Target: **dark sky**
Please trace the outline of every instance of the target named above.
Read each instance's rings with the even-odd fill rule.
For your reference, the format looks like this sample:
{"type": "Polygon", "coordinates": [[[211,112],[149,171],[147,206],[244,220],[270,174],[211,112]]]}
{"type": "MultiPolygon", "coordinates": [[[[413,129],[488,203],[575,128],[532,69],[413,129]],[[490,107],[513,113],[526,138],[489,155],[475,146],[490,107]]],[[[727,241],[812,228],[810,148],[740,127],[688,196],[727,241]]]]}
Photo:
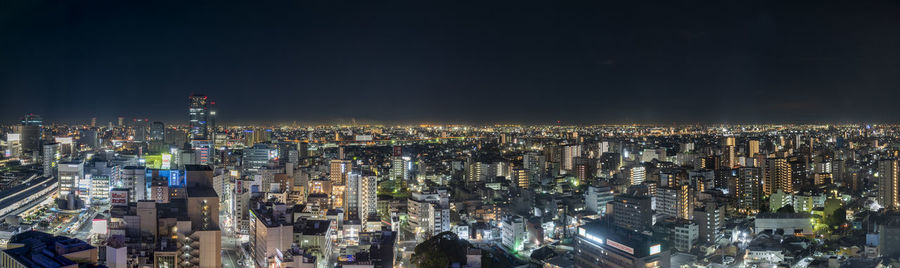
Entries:
{"type": "Polygon", "coordinates": [[[390,122],[520,122],[525,123],[708,122],[900,121],[900,2],[896,1],[643,1],[376,1],[223,1],[51,1],[12,0],[0,2],[0,121],[11,122],[28,112],[42,114],[47,121],[82,122],[97,116],[102,124],[117,116],[140,117],[179,123],[187,122],[187,95],[203,92],[218,102],[221,120],[233,122],[262,121],[326,122],[352,118],[390,122]]]}

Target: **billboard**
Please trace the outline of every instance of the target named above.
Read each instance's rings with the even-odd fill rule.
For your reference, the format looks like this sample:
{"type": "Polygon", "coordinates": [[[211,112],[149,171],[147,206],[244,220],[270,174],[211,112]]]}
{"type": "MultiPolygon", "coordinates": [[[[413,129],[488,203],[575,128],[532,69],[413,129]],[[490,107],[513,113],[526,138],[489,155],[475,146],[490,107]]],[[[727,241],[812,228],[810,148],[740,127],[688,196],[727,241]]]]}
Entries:
{"type": "Polygon", "coordinates": [[[161,164],[160,168],[163,169],[169,169],[171,165],[171,154],[167,154],[165,153],[161,155],[161,164]]]}
{"type": "Polygon", "coordinates": [[[127,205],[128,201],[128,191],[124,189],[114,189],[110,191],[110,205],[113,206],[122,206],[127,205]]]}

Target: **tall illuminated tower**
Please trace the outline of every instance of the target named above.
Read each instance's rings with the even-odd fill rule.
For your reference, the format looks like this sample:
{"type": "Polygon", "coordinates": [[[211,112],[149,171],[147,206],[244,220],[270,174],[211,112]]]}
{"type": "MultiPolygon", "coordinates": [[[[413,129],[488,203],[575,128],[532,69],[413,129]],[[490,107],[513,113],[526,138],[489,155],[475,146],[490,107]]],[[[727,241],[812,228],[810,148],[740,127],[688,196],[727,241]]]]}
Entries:
{"type": "Polygon", "coordinates": [[[211,111],[211,107],[215,102],[210,101],[207,96],[194,94],[190,96],[190,105],[189,109],[190,121],[190,132],[191,146],[197,154],[199,164],[211,164],[215,163],[215,155],[213,143],[211,139],[215,138],[210,135],[211,130],[214,131],[214,123],[215,111],[211,111]]]}
{"type": "Polygon", "coordinates": [[[878,162],[878,201],[881,206],[889,210],[897,210],[900,206],[900,179],[900,162],[896,159],[883,159],[878,162]]]}
{"type": "Polygon", "coordinates": [[[735,137],[731,136],[727,137],[725,137],[723,141],[724,145],[724,152],[726,160],[727,165],[730,169],[734,167],[736,163],[735,154],[735,137]]]}
{"type": "Polygon", "coordinates": [[[190,123],[190,136],[191,140],[205,140],[209,139],[209,130],[208,125],[210,118],[210,103],[206,95],[190,95],[190,105],[189,109],[190,123]]]}

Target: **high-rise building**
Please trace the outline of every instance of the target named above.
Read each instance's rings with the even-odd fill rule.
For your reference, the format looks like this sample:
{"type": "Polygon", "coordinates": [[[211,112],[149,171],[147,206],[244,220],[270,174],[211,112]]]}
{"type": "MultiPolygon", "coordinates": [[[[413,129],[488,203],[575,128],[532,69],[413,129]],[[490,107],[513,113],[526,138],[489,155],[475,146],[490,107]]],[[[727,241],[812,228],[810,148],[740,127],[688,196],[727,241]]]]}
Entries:
{"type": "Polygon", "coordinates": [[[690,220],[692,215],[693,207],[693,200],[691,193],[687,184],[681,184],[668,187],[659,187],[656,191],[656,208],[658,213],[676,218],[690,220]]]}
{"type": "Polygon", "coordinates": [[[751,167],[743,167],[738,169],[738,176],[736,177],[737,183],[735,183],[735,196],[738,202],[738,208],[751,213],[757,211],[760,207],[760,201],[762,197],[762,176],[759,168],[751,167]]]}
{"type": "Polygon", "coordinates": [[[501,239],[501,243],[509,252],[517,252],[524,249],[525,237],[525,222],[523,218],[519,216],[511,216],[503,220],[501,239]]]}
{"type": "Polygon", "coordinates": [[[377,195],[377,177],[373,174],[365,174],[361,176],[359,183],[359,214],[363,222],[366,223],[369,217],[377,214],[377,204],[378,200],[377,195]]]}
{"type": "Polygon", "coordinates": [[[768,195],[773,193],[778,190],[781,190],[787,193],[793,193],[793,183],[791,179],[791,168],[786,158],[777,157],[779,158],[767,158],[765,164],[765,169],[763,185],[763,192],[768,195]]]}
{"type": "Polygon", "coordinates": [[[568,171],[572,171],[574,167],[574,157],[580,157],[582,153],[581,145],[567,145],[563,147],[562,164],[562,169],[568,171]]]}
{"type": "Polygon", "coordinates": [[[28,114],[22,119],[21,125],[17,126],[17,132],[19,136],[22,153],[21,157],[26,155],[36,157],[42,148],[41,149],[42,129],[43,121],[40,116],[32,114],[28,114]]]}
{"type": "Polygon", "coordinates": [[[398,179],[404,181],[409,180],[409,172],[408,168],[410,160],[409,157],[403,157],[396,155],[391,157],[391,161],[390,178],[395,180],[398,179]]]}
{"type": "Polygon", "coordinates": [[[190,138],[193,140],[205,140],[209,139],[210,102],[206,95],[190,95],[190,102],[189,112],[190,120],[190,138]]]}
{"type": "Polygon", "coordinates": [[[730,168],[735,166],[737,162],[736,163],[735,148],[735,137],[731,136],[724,138],[723,143],[724,145],[723,152],[725,159],[725,164],[730,168]]]}
{"type": "Polygon", "coordinates": [[[596,186],[589,186],[587,191],[585,194],[585,207],[587,210],[599,214],[597,215],[605,216],[607,211],[607,204],[613,201],[613,190],[608,186],[594,187],[596,186]]]}
{"type": "Polygon", "coordinates": [[[149,140],[154,141],[164,141],[165,139],[165,126],[163,122],[156,121],[151,124],[150,129],[150,135],[149,140]]]}
{"type": "Polygon", "coordinates": [[[893,158],[888,159],[883,159],[878,161],[878,201],[881,206],[889,210],[895,210],[900,209],[900,160],[893,158]]]}
{"type": "Polygon", "coordinates": [[[148,119],[143,118],[136,118],[132,120],[132,125],[133,137],[134,141],[148,141],[149,137],[150,127],[150,123],[148,119]]]}
{"type": "Polygon", "coordinates": [[[72,194],[77,194],[80,181],[85,179],[84,164],[82,161],[73,161],[69,162],[63,162],[59,164],[58,175],[58,193],[60,198],[66,198],[67,195],[72,194]]]}
{"type": "Polygon", "coordinates": [[[413,192],[411,196],[408,200],[409,225],[412,231],[417,234],[419,238],[426,238],[450,230],[450,223],[449,194],[447,190],[437,190],[429,192],[413,192]]]}
{"type": "Polygon", "coordinates": [[[694,215],[693,220],[699,224],[699,244],[714,245],[725,223],[725,214],[724,216],[725,209],[720,207],[716,203],[712,202],[705,205],[705,206],[694,210],[694,215]]]}
{"type": "Polygon", "coordinates": [[[752,139],[748,141],[748,157],[752,158],[759,154],[759,149],[760,141],[755,139],[752,139]]]}
{"type": "Polygon", "coordinates": [[[646,178],[646,168],[642,166],[634,166],[630,168],[627,168],[625,171],[627,172],[626,177],[630,181],[631,185],[637,185],[642,183],[646,178]]]}
{"type": "Polygon", "coordinates": [[[614,197],[613,204],[613,218],[615,225],[627,229],[637,231],[649,230],[653,223],[652,201],[649,196],[639,195],[634,195],[623,194],[614,197]]]}
{"type": "Polygon", "coordinates": [[[510,176],[511,176],[513,185],[523,189],[528,189],[530,186],[530,182],[528,170],[521,168],[512,168],[510,176]]]}
{"type": "Polygon", "coordinates": [[[352,168],[352,163],[348,160],[330,160],[330,167],[329,178],[333,184],[338,185],[344,185],[350,172],[352,168]]]}
{"type": "Polygon", "coordinates": [[[5,157],[20,157],[22,154],[21,134],[17,133],[7,133],[7,147],[5,152],[5,157]]]}
{"type": "Polygon", "coordinates": [[[48,143],[43,145],[42,159],[42,163],[43,171],[46,176],[57,176],[56,171],[58,163],[61,157],[58,143],[48,143]]]}

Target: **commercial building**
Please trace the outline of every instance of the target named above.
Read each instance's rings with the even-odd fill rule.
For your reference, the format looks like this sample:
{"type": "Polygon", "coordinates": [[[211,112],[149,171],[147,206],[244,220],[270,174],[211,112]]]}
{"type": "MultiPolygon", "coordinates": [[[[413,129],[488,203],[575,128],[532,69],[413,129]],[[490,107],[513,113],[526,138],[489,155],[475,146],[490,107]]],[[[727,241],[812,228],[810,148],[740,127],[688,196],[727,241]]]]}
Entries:
{"type": "Polygon", "coordinates": [[[813,218],[809,214],[803,213],[789,213],[763,212],[756,215],[755,224],[755,232],[758,234],[765,231],[770,231],[775,232],[781,229],[786,234],[812,235],[814,232],[813,218]]]}
{"type": "Polygon", "coordinates": [[[35,231],[28,231],[13,236],[9,241],[8,248],[0,252],[0,267],[9,268],[39,268],[78,267],[81,265],[96,265],[98,258],[98,251],[96,247],[92,246],[85,242],[77,239],[59,236],[55,236],[51,234],[35,231]]]}
{"type": "Polygon", "coordinates": [[[584,225],[578,228],[574,248],[575,267],[602,268],[625,268],[629,267],[638,268],[661,267],[670,267],[670,250],[661,243],[644,234],[612,225],[600,221],[596,221],[584,225]]]}

